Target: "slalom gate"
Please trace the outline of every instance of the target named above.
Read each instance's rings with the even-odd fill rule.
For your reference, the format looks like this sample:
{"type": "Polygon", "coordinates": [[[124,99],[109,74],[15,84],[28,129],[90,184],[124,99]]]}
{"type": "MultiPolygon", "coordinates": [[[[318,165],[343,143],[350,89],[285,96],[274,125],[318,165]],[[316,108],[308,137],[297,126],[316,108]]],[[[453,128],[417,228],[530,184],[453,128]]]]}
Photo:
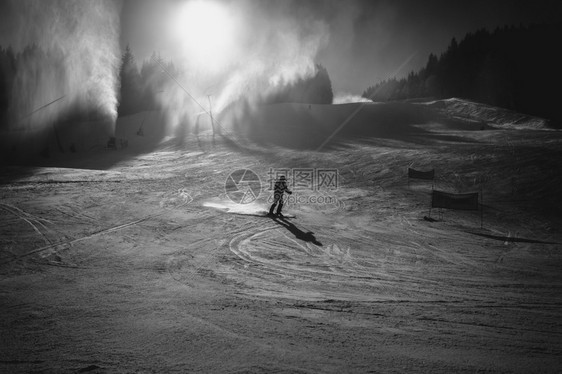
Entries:
{"type": "Polygon", "coordinates": [[[431,217],[431,208],[439,208],[440,217],[442,217],[442,209],[467,210],[481,210],[481,228],[483,224],[483,208],[480,200],[481,194],[477,192],[469,193],[450,193],[436,190],[432,190],[432,197],[429,217],[431,217]]]}
{"type": "Polygon", "coordinates": [[[428,180],[432,181],[432,187],[434,183],[435,173],[435,169],[432,169],[428,171],[421,171],[410,168],[408,168],[408,186],[410,183],[410,179],[415,179],[428,180]]]}

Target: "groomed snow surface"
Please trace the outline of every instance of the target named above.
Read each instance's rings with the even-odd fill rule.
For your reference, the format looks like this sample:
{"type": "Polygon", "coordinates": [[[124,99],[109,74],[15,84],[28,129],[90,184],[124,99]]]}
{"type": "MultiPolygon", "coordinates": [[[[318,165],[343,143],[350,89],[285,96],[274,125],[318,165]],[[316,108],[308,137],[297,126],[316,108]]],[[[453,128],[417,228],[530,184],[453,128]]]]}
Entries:
{"type": "Polygon", "coordinates": [[[128,140],[128,148],[113,150],[100,148],[52,157],[45,166],[3,166],[0,188],[0,372],[11,373],[489,373],[558,373],[562,365],[562,132],[548,129],[542,119],[509,119],[512,114],[455,99],[441,102],[345,104],[331,106],[283,104],[257,108],[223,127],[213,140],[208,130],[159,142],[163,118],[157,113],[143,113],[119,119],[115,136],[128,140]],[[337,170],[337,188],[316,191],[295,185],[294,192],[308,201],[284,207],[297,218],[273,219],[262,215],[269,208],[268,171],[288,169],[337,170]],[[420,170],[436,169],[435,190],[480,193],[483,211],[430,210],[432,181],[407,179],[408,166],[420,170]],[[231,172],[247,168],[260,177],[262,189],[257,200],[245,205],[231,201],[225,183],[231,172]],[[142,121],[144,136],[136,135],[142,121]]]}

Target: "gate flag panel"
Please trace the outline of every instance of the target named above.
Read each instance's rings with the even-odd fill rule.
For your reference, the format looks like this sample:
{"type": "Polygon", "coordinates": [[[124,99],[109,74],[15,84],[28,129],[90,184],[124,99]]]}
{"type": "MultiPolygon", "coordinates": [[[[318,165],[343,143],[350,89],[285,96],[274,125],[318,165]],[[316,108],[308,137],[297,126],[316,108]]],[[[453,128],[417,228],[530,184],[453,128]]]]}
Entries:
{"type": "Polygon", "coordinates": [[[420,171],[410,168],[408,168],[408,177],[411,178],[417,179],[432,180],[434,179],[435,170],[433,169],[429,171],[420,171]]]}
{"type": "Polygon", "coordinates": [[[479,196],[478,192],[470,193],[456,194],[433,190],[432,193],[432,208],[441,208],[463,210],[479,210],[479,196]]]}

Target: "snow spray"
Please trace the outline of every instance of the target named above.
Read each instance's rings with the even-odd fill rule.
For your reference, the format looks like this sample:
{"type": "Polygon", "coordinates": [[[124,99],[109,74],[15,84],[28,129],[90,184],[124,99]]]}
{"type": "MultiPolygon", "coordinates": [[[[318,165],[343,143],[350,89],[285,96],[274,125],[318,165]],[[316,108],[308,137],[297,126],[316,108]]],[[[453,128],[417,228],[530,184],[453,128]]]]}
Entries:
{"type": "Polygon", "coordinates": [[[120,61],[119,35],[120,31],[120,2],[105,0],[44,0],[40,1],[24,0],[13,0],[10,4],[15,16],[10,26],[12,38],[11,45],[20,55],[13,87],[10,113],[12,130],[26,130],[35,133],[49,129],[52,124],[70,111],[103,119],[95,123],[103,128],[99,130],[106,133],[113,134],[117,111],[118,68],[120,61]]]}
{"type": "MultiPolygon", "coordinates": [[[[213,54],[212,47],[204,43],[213,41],[207,35],[214,33],[216,28],[225,28],[225,22],[215,25],[202,23],[201,30],[188,30],[189,35],[196,34],[204,40],[196,40],[192,37],[188,38],[172,26],[168,32],[168,39],[177,49],[169,56],[180,72],[176,77],[180,84],[170,79],[157,100],[168,115],[168,127],[188,126],[182,131],[189,131],[207,110],[201,109],[209,107],[211,97],[213,113],[217,115],[220,126],[230,121],[220,113],[228,109],[228,117],[237,111],[231,104],[244,100],[244,110],[250,108],[262,97],[272,92],[278,87],[312,75],[316,73],[315,58],[320,49],[327,43],[329,36],[329,28],[324,21],[316,18],[313,12],[298,12],[299,3],[295,1],[283,2],[246,1],[222,2],[220,4],[228,15],[229,31],[225,36],[229,42],[220,44],[220,53],[213,58],[201,59],[194,55],[198,51],[191,44],[203,43],[202,53],[213,54]],[[186,95],[185,88],[190,94],[186,95]]],[[[187,3],[178,3],[177,20],[170,23],[184,25],[181,7],[187,3]]]]}

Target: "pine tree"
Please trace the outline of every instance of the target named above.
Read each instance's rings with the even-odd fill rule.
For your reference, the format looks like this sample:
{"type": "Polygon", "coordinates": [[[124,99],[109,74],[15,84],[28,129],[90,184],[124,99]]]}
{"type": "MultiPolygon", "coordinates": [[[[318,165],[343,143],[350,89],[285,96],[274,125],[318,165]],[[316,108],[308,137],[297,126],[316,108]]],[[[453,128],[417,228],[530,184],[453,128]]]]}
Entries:
{"type": "Polygon", "coordinates": [[[133,55],[128,44],[123,55],[120,70],[120,80],[121,84],[120,89],[120,101],[118,111],[120,116],[134,113],[142,110],[141,103],[142,103],[141,96],[141,77],[133,55]]]}

